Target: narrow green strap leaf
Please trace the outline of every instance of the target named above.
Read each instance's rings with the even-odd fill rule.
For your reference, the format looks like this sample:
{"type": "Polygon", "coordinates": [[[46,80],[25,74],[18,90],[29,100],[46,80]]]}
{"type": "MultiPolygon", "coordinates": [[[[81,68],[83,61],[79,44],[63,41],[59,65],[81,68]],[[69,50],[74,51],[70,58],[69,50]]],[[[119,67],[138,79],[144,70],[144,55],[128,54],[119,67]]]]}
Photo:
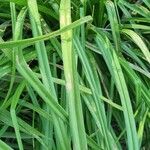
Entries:
{"type": "Polygon", "coordinates": [[[131,30],[127,29],[123,29],[122,32],[123,33],[129,36],[133,41],[140,49],[143,53],[148,62],[150,63],[150,53],[146,45],[143,41],[141,37],[135,32],[131,30]]]}
{"type": "Polygon", "coordinates": [[[111,27],[112,31],[111,29],[113,35],[113,39],[115,44],[115,48],[118,53],[120,50],[120,34],[119,23],[117,19],[116,10],[113,2],[109,0],[107,1],[106,2],[106,6],[107,10],[110,23],[111,27]]]}
{"type": "MultiPolygon", "coordinates": [[[[87,150],[87,143],[85,130],[84,123],[81,101],[80,94],[79,85],[79,81],[77,75],[76,63],[75,58],[75,53],[73,47],[73,35],[72,30],[69,30],[61,34],[61,39],[62,53],[63,59],[64,71],[66,83],[66,89],[69,113],[69,121],[71,132],[73,144],[73,147],[78,150],[87,150]]],[[[68,25],[71,24],[71,1],[69,0],[61,0],[60,7],[60,28],[63,28],[68,25]]]]}
{"type": "Polygon", "coordinates": [[[14,150],[12,148],[7,145],[9,144],[4,143],[1,139],[0,142],[0,149],[3,150],[14,150]]]}
{"type": "MultiPolygon", "coordinates": [[[[51,148],[52,150],[52,144],[49,138],[53,138],[53,133],[52,129],[54,125],[54,133],[57,138],[56,141],[58,148],[63,150],[68,149],[68,150],[70,149],[70,145],[68,141],[68,137],[66,128],[64,124],[55,113],[51,111],[51,107],[49,105],[45,105],[44,103],[43,108],[47,112],[52,114],[53,122],[53,124],[50,124],[49,120],[42,120],[43,128],[43,132],[45,136],[45,138],[43,139],[47,144],[50,150],[51,148]]],[[[52,80],[51,67],[50,69],[49,61],[46,48],[44,41],[39,41],[35,43],[35,48],[37,53],[39,65],[39,69],[41,74],[41,78],[43,82],[43,84],[48,91],[56,99],[52,99],[54,100],[57,102],[58,102],[56,93],[53,81],[52,80]]],[[[43,34],[42,32],[42,28],[39,14],[38,9],[37,1],[35,0],[28,0],[28,5],[30,17],[30,20],[32,29],[33,37],[41,36],[43,34]]]]}
{"type": "Polygon", "coordinates": [[[150,9],[150,1],[148,0],[143,0],[145,4],[146,4],[149,9],[150,9]]]}
{"type": "Polygon", "coordinates": [[[60,29],[51,33],[44,35],[33,38],[30,38],[22,40],[12,41],[8,42],[4,42],[0,43],[0,48],[10,48],[22,46],[26,47],[27,46],[34,44],[38,41],[47,40],[51,38],[53,38],[67,31],[83,24],[87,22],[92,21],[92,17],[91,16],[87,16],[85,17],[80,19],[60,29]]]}
{"type": "Polygon", "coordinates": [[[23,81],[18,87],[16,90],[12,100],[10,111],[12,119],[13,124],[15,131],[18,143],[18,145],[20,150],[23,150],[23,146],[21,138],[19,126],[16,114],[16,110],[15,110],[20,96],[25,86],[25,82],[23,81]]]}
{"type": "Polygon", "coordinates": [[[138,150],[139,148],[137,137],[137,135],[135,123],[132,107],[131,102],[128,91],[127,87],[122,70],[120,65],[119,60],[116,53],[112,47],[112,46],[109,41],[107,37],[103,33],[101,34],[97,34],[97,36],[96,41],[98,45],[102,51],[103,56],[111,74],[114,80],[119,93],[123,109],[125,120],[126,128],[128,139],[128,148],[131,150],[136,149],[138,150]]]}

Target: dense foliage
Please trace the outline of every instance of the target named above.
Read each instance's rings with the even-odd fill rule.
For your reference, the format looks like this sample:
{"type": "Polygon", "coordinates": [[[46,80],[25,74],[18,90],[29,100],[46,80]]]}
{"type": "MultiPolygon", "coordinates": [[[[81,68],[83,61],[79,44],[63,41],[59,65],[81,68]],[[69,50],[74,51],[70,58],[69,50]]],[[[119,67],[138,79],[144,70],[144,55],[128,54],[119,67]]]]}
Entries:
{"type": "Polygon", "coordinates": [[[146,150],[150,149],[150,64],[150,0],[140,0],[136,1],[130,0],[62,0],[0,0],[0,150],[9,150],[13,149],[26,150],[87,150],[121,150],[125,149],[134,150],[146,150]]]}

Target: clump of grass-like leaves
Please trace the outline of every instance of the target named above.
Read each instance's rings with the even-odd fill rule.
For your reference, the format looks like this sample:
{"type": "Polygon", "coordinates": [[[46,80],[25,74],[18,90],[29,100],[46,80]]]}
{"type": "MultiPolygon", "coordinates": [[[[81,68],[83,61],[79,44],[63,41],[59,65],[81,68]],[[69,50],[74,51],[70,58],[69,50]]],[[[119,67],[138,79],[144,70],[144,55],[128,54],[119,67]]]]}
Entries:
{"type": "Polygon", "coordinates": [[[125,149],[134,150],[146,150],[150,149],[150,81],[150,13],[150,4],[149,0],[128,1],[124,0],[38,0],[0,0],[0,150],[73,150],[121,150],[125,149]]]}

